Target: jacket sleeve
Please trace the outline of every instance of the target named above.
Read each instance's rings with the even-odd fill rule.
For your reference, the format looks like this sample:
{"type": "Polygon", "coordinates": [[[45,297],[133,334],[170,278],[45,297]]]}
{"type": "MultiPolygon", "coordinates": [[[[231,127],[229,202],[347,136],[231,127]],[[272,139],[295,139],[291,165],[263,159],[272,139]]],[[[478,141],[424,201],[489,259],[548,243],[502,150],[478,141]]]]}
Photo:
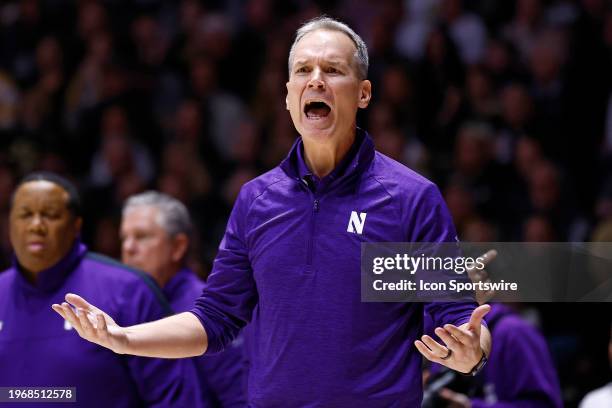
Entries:
{"type": "MultiPolygon", "coordinates": [[[[434,184],[430,182],[422,191],[408,215],[409,219],[408,241],[420,243],[458,243],[457,233],[447,207],[438,189],[434,184]]],[[[477,303],[472,301],[460,302],[433,302],[425,304],[425,313],[431,317],[434,329],[448,323],[458,326],[468,322],[473,311],[477,307],[477,303]]],[[[458,280],[467,278],[467,274],[454,276],[458,280]]]]}
{"type": "Polygon", "coordinates": [[[213,268],[202,293],[195,303],[195,307],[191,310],[200,320],[207,334],[208,340],[207,354],[220,352],[235,339],[240,330],[250,321],[252,312],[258,300],[257,288],[253,276],[246,240],[246,225],[248,218],[248,211],[250,200],[243,186],[237,199],[227,224],[226,230],[213,265],[213,268]]]}
{"type": "MultiPolygon", "coordinates": [[[[204,407],[196,369],[193,359],[167,359],[149,358],[125,355],[120,357],[124,360],[139,394],[144,406],[151,407],[204,407]]],[[[159,293],[155,294],[151,287],[143,282],[136,282],[137,284],[123,288],[121,311],[119,325],[131,325],[159,319],[168,315],[168,309],[160,302],[159,293]]]]}

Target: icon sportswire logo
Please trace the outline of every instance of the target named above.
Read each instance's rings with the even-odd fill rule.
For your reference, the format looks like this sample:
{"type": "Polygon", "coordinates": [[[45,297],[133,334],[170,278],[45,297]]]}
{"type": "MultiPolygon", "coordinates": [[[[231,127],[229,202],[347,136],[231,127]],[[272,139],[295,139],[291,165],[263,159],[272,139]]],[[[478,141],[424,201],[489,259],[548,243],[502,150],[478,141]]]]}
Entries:
{"type": "Polygon", "coordinates": [[[358,213],[356,211],[352,211],[350,217],[347,229],[347,232],[353,233],[362,234],[366,219],[367,213],[364,212],[358,213]]]}

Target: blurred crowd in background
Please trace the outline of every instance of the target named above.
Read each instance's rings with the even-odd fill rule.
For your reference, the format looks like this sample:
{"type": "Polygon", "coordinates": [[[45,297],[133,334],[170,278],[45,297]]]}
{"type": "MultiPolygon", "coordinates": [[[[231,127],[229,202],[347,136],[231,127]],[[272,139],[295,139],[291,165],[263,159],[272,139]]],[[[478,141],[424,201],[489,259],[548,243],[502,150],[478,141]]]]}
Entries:
{"type": "MultiPolygon", "coordinates": [[[[438,183],[463,241],[612,241],[612,6],[607,0],[360,0],[313,1],[305,0],[131,0],[80,1],[66,0],[8,0],[0,2],[0,267],[9,265],[11,253],[7,230],[8,197],[21,176],[33,170],[51,170],[74,180],[81,189],[85,207],[83,240],[94,250],[119,258],[118,229],[121,205],[129,195],[154,188],[178,198],[190,208],[197,228],[193,265],[204,276],[208,273],[232,205],[242,184],[280,163],[297,136],[285,107],[288,49],[301,22],[325,13],[349,23],[365,40],[369,48],[373,98],[370,107],[358,115],[358,125],[371,133],[379,150],[438,183]]],[[[539,306],[540,319],[557,363],[566,399],[570,404],[610,377],[605,354],[609,331],[610,304],[539,306]],[[578,313],[601,313],[609,319],[591,327],[578,313]]]]}

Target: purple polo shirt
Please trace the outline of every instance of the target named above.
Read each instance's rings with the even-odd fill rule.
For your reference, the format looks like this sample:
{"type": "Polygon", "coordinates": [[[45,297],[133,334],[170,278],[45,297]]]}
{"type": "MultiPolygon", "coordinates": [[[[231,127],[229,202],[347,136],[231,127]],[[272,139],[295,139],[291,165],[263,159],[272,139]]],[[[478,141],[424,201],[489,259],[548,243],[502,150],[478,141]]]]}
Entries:
{"type": "Polygon", "coordinates": [[[362,242],[454,242],[456,234],[451,218],[438,190],[434,184],[397,162],[375,151],[372,139],[359,129],[354,146],[339,169],[323,179],[313,188],[302,181],[303,170],[301,154],[302,140],[298,139],[288,156],[279,166],[244,185],[234,206],[207,285],[192,311],[201,321],[208,335],[208,352],[216,352],[228,345],[245,324],[251,320],[250,342],[249,403],[254,407],[314,406],[319,407],[419,407],[422,398],[421,369],[422,357],[412,342],[422,334],[424,307],[433,316],[437,325],[445,323],[460,324],[467,322],[476,305],[472,303],[361,303],[360,256],[362,242]],[[346,231],[352,210],[368,214],[361,234],[346,231]]]}
{"type": "MultiPolygon", "coordinates": [[[[50,308],[52,303],[62,303],[67,292],[77,293],[112,316],[119,325],[127,326],[157,319],[169,314],[169,307],[160,291],[146,275],[123,266],[105,257],[89,253],[84,245],[76,242],[68,254],[54,266],[39,273],[36,284],[32,284],[24,278],[16,261],[12,267],[0,274],[0,387],[76,387],[77,403],[67,405],[85,407],[133,407],[137,406],[170,407],[202,406],[195,368],[190,360],[170,360],[118,355],[107,349],[84,340],[50,308]]],[[[63,404],[43,403],[40,407],[67,406],[63,404]]]]}
{"type": "MultiPolygon", "coordinates": [[[[194,359],[199,376],[204,399],[209,407],[237,408],[246,406],[245,384],[246,380],[244,350],[242,337],[239,337],[221,353],[199,357],[194,359]]],[[[164,287],[163,291],[173,310],[178,313],[188,311],[193,307],[194,300],[202,293],[205,283],[197,277],[193,271],[187,268],[181,268],[168,282],[164,287]]]]}

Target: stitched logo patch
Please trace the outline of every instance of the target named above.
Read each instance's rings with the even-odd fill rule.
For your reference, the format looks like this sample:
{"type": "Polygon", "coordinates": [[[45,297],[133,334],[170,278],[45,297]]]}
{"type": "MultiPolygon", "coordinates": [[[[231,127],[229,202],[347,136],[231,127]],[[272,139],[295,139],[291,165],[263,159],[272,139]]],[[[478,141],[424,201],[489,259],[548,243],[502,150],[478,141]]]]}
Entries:
{"type": "Polygon", "coordinates": [[[362,234],[367,214],[363,212],[359,213],[355,212],[357,211],[352,211],[350,217],[347,229],[347,232],[352,233],[362,234]]]}

